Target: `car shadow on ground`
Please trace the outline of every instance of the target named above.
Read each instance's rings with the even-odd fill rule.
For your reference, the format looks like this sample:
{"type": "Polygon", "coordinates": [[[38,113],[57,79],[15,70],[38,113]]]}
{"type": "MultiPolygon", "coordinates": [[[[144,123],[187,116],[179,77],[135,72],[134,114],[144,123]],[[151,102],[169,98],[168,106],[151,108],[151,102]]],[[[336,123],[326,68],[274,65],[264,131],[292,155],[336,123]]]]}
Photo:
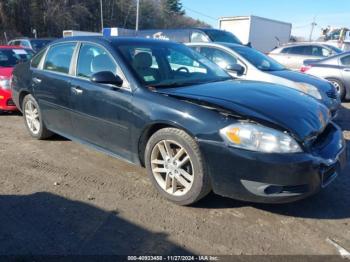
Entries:
{"type": "Polygon", "coordinates": [[[3,116],[12,116],[21,117],[22,115],[23,114],[19,111],[1,111],[0,109],[0,117],[3,116]]]}
{"type": "Polygon", "coordinates": [[[85,203],[71,200],[49,193],[37,193],[30,195],[0,195],[0,255],[124,255],[178,254],[189,255],[189,251],[169,241],[166,234],[151,232],[119,217],[118,213],[106,211],[85,203]]]}

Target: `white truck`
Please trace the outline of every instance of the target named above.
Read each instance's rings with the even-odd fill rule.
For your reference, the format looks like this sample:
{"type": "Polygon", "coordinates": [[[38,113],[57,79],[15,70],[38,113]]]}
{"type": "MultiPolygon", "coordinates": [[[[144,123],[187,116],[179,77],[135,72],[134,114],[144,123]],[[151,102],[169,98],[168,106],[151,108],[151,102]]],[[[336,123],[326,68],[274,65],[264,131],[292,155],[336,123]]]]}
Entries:
{"type": "Polygon", "coordinates": [[[277,47],[290,41],[292,26],[293,24],[255,16],[237,16],[233,17],[224,17],[219,19],[219,28],[226,31],[231,32],[239,38],[243,44],[248,44],[250,43],[252,47],[262,52],[267,53],[277,47]]]}
{"type": "Polygon", "coordinates": [[[96,32],[81,31],[75,30],[64,30],[63,33],[63,38],[67,37],[80,36],[102,36],[102,33],[96,32]]]}

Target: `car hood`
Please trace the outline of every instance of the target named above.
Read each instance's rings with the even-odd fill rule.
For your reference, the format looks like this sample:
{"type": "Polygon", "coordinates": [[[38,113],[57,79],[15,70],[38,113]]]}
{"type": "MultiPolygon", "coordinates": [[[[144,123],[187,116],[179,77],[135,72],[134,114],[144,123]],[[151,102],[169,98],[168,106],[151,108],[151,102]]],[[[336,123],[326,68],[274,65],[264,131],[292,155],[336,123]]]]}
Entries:
{"type": "Polygon", "coordinates": [[[13,70],[15,68],[9,67],[0,67],[0,77],[4,77],[9,78],[12,76],[13,70]]]}
{"type": "Polygon", "coordinates": [[[287,79],[294,82],[298,82],[310,84],[316,87],[321,91],[325,93],[331,90],[332,88],[331,84],[327,81],[321,79],[317,77],[309,75],[294,71],[290,70],[282,70],[280,71],[273,71],[269,72],[270,74],[283,78],[287,79]]]}
{"type": "Polygon", "coordinates": [[[158,89],[158,93],[174,96],[180,99],[186,99],[199,104],[208,104],[212,107],[216,107],[230,111],[235,115],[264,124],[278,127],[283,131],[290,131],[298,141],[303,141],[309,137],[312,137],[322,132],[330,120],[330,115],[329,111],[325,106],[301,92],[282,86],[260,82],[234,80],[236,81],[228,81],[195,85],[191,86],[162,89],[158,89]]]}

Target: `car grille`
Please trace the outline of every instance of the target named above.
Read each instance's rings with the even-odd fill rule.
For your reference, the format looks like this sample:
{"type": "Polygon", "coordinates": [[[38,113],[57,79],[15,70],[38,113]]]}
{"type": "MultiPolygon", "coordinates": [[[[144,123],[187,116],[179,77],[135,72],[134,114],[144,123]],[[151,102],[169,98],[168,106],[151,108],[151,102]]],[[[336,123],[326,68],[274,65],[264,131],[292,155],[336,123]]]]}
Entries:
{"type": "Polygon", "coordinates": [[[336,99],[337,97],[337,93],[335,89],[333,88],[331,89],[330,90],[326,92],[327,96],[333,99],[336,99]]]}
{"type": "Polygon", "coordinates": [[[11,99],[7,100],[7,104],[6,102],[7,106],[15,106],[15,104],[13,100],[11,99]]]}

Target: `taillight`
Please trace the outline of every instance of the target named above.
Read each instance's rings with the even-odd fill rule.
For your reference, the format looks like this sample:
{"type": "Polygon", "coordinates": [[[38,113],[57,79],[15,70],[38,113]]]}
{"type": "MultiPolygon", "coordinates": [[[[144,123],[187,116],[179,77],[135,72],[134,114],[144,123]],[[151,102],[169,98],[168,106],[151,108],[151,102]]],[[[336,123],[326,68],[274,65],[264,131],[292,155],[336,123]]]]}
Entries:
{"type": "Polygon", "coordinates": [[[0,75],[0,89],[9,90],[11,87],[11,79],[6,77],[1,77],[0,75]]]}
{"type": "Polygon", "coordinates": [[[305,73],[313,67],[309,65],[307,66],[302,66],[300,70],[300,72],[305,73]]]}

